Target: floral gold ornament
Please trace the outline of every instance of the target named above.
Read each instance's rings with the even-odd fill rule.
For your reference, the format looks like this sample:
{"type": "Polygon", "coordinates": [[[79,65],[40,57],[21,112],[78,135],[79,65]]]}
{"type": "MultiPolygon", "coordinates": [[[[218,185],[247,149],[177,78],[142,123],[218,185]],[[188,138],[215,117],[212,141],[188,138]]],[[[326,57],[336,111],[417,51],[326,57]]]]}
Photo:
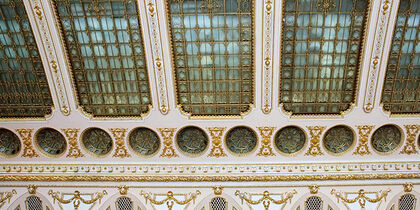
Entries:
{"type": "Polygon", "coordinates": [[[101,201],[101,199],[105,196],[103,195],[107,195],[107,191],[103,190],[104,191],[100,192],[93,193],[92,199],[88,200],[84,199],[79,191],[76,190],[72,195],[74,195],[72,197],[68,199],[64,199],[63,197],[63,193],[59,192],[54,192],[53,190],[49,190],[48,194],[54,199],[54,204],[56,200],[62,204],[68,204],[72,202],[75,210],[79,210],[78,209],[81,203],[88,204],[92,204],[99,200],[99,204],[101,201]]]}
{"type": "Polygon", "coordinates": [[[37,186],[33,185],[28,185],[27,188],[29,194],[36,194],[37,186]]]}
{"type": "Polygon", "coordinates": [[[317,194],[319,189],[319,186],[317,185],[313,185],[309,186],[310,193],[313,194],[317,194]]]}
{"type": "Polygon", "coordinates": [[[341,200],[346,203],[354,203],[357,201],[362,209],[365,209],[366,200],[367,201],[371,203],[376,203],[382,200],[382,199],[386,199],[386,197],[391,190],[388,188],[389,189],[379,191],[377,192],[373,192],[376,194],[376,198],[370,198],[367,196],[366,195],[364,189],[360,189],[357,196],[355,198],[351,199],[347,198],[348,192],[338,192],[334,189],[332,189],[331,194],[337,197],[337,201],[339,202],[341,200]]]}
{"type": "Polygon", "coordinates": [[[371,154],[368,147],[368,138],[372,130],[375,126],[373,125],[363,125],[355,127],[358,129],[359,139],[359,144],[356,148],[353,154],[356,155],[356,154],[360,155],[364,155],[371,154]]]}
{"type": "Polygon", "coordinates": [[[213,188],[214,194],[217,195],[221,195],[223,193],[223,189],[225,189],[221,186],[216,186],[214,187],[213,188]]]}
{"type": "Polygon", "coordinates": [[[318,10],[324,12],[328,12],[336,8],[336,4],[335,0],[318,0],[316,6],[318,10]]]}
{"type": "Polygon", "coordinates": [[[407,134],[406,143],[403,148],[400,154],[409,154],[407,155],[413,154],[417,154],[418,152],[416,148],[415,142],[417,133],[420,131],[420,125],[405,125],[404,127],[406,128],[407,134]]]}
{"type": "Polygon", "coordinates": [[[67,129],[62,129],[62,130],[66,136],[69,142],[69,153],[68,151],[67,157],[71,157],[76,158],[85,156],[81,153],[80,147],[79,149],[77,138],[78,138],[79,129],[71,128],[67,129]]]}
{"type": "Polygon", "coordinates": [[[275,156],[275,155],[272,150],[271,142],[271,138],[275,127],[257,127],[260,132],[260,134],[262,137],[262,144],[260,149],[258,153],[257,152],[257,156],[275,156]]]}
{"type": "Polygon", "coordinates": [[[123,158],[132,156],[128,153],[128,152],[125,146],[124,141],[127,130],[128,129],[122,128],[112,128],[110,129],[109,129],[113,135],[116,141],[115,146],[116,144],[115,154],[114,152],[113,157],[118,157],[123,158]]]}
{"type": "Polygon", "coordinates": [[[163,143],[164,147],[162,152],[160,156],[162,157],[166,157],[170,158],[174,157],[178,157],[178,153],[177,155],[173,146],[173,142],[174,130],[175,132],[176,128],[158,128],[158,130],[161,134],[163,138],[163,143]]]}
{"type": "Polygon", "coordinates": [[[122,186],[118,186],[119,191],[121,195],[126,195],[128,191],[128,189],[129,187],[125,185],[120,185],[122,186]]]}
{"type": "Polygon", "coordinates": [[[212,147],[210,152],[208,156],[211,157],[222,157],[227,156],[222,147],[222,137],[223,133],[226,128],[224,127],[209,127],[208,130],[209,131],[212,138],[212,147]]]}
{"type": "Polygon", "coordinates": [[[413,188],[413,183],[405,183],[407,184],[403,184],[404,192],[412,192],[413,188]]]}
{"type": "Polygon", "coordinates": [[[307,127],[309,130],[311,137],[310,142],[310,146],[308,150],[305,154],[306,155],[316,156],[319,155],[323,155],[323,153],[321,150],[320,145],[320,141],[321,143],[320,137],[323,131],[326,127],[324,126],[307,126],[307,127]]]}
{"type": "MultiPolygon", "coordinates": [[[[271,195],[269,191],[264,191],[261,198],[257,200],[252,200],[251,198],[251,194],[245,192],[241,193],[238,189],[235,193],[236,197],[237,195],[241,200],[243,205],[243,201],[245,200],[248,204],[255,205],[262,203],[265,209],[266,210],[268,210],[271,203],[278,204],[276,205],[283,204],[284,204],[291,200],[296,193],[297,195],[297,191],[295,190],[289,192],[281,193],[281,195],[282,199],[278,200],[273,199],[271,196],[272,194],[271,195]]],[[[261,194],[256,194],[259,195],[261,194]]]]}
{"type": "Polygon", "coordinates": [[[24,145],[22,157],[27,157],[31,158],[35,157],[39,157],[39,154],[37,154],[33,147],[32,142],[32,134],[34,129],[15,129],[23,140],[23,145],[24,145]]]}
{"type": "Polygon", "coordinates": [[[146,192],[142,190],[140,193],[141,196],[145,196],[144,197],[146,200],[146,202],[149,201],[153,204],[156,205],[161,205],[166,203],[168,210],[172,210],[174,203],[174,202],[179,205],[185,205],[193,201],[194,204],[195,202],[196,197],[202,193],[198,190],[197,189],[195,193],[181,194],[176,194],[185,196],[185,200],[178,200],[178,199],[174,197],[174,193],[172,191],[168,191],[165,198],[164,199],[159,201],[154,198],[158,195],[146,192]]]}
{"type": "Polygon", "coordinates": [[[17,194],[17,193],[15,189],[11,189],[13,190],[9,192],[0,192],[0,208],[7,202],[5,201],[9,202],[13,195],[17,194]]]}

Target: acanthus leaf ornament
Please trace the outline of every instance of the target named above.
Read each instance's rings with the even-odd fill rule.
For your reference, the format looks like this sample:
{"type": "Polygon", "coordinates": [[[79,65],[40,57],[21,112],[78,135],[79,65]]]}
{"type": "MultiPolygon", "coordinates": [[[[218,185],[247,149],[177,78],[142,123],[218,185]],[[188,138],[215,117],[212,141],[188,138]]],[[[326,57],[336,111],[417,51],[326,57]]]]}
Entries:
{"type": "Polygon", "coordinates": [[[83,195],[78,191],[77,190],[72,194],[73,196],[72,197],[68,199],[64,199],[63,197],[63,193],[59,192],[55,192],[51,190],[50,189],[48,193],[53,199],[55,203],[56,200],[62,204],[67,204],[73,202],[74,209],[77,210],[79,207],[81,203],[81,202],[85,204],[92,204],[99,200],[99,204],[100,203],[102,198],[106,195],[107,195],[107,191],[103,190],[102,192],[97,192],[92,195],[92,199],[88,200],[84,199],[81,195],[83,195]]]}
{"type": "Polygon", "coordinates": [[[236,197],[237,195],[241,200],[243,204],[244,199],[248,204],[255,205],[262,203],[264,206],[265,210],[268,210],[270,206],[271,202],[278,205],[287,203],[289,200],[291,203],[291,200],[296,193],[297,195],[297,190],[293,190],[289,192],[281,193],[282,197],[282,199],[278,200],[273,199],[271,196],[272,194],[268,191],[263,191],[262,196],[262,197],[257,200],[253,200],[251,199],[251,195],[261,195],[261,194],[252,194],[244,192],[242,194],[238,189],[235,193],[236,197]]]}
{"type": "Polygon", "coordinates": [[[124,144],[124,140],[127,130],[128,129],[122,128],[113,128],[109,129],[113,135],[115,139],[116,143],[115,146],[116,144],[115,154],[114,152],[113,157],[118,157],[122,158],[129,157],[131,156],[127,150],[124,144]]]}
{"type": "Polygon", "coordinates": [[[331,194],[337,197],[337,201],[339,202],[341,200],[346,203],[354,203],[357,201],[362,209],[365,209],[366,200],[367,201],[371,203],[376,203],[382,200],[382,199],[386,199],[386,198],[388,194],[391,190],[388,188],[389,189],[379,191],[377,192],[372,192],[376,194],[376,198],[369,198],[366,194],[365,190],[364,189],[360,189],[357,193],[357,195],[355,198],[351,199],[347,198],[348,192],[338,192],[334,189],[332,189],[331,194]]]}
{"type": "Polygon", "coordinates": [[[179,200],[173,196],[175,195],[172,191],[168,191],[165,198],[159,201],[155,199],[156,196],[157,195],[149,192],[146,192],[142,190],[140,193],[146,200],[146,202],[149,201],[153,204],[157,205],[161,205],[166,203],[168,210],[172,210],[175,201],[178,205],[185,205],[193,201],[194,204],[195,202],[196,197],[202,193],[198,190],[197,189],[195,193],[182,194],[178,194],[185,196],[185,200],[179,200]]]}
{"type": "Polygon", "coordinates": [[[85,156],[81,153],[80,147],[79,149],[77,138],[78,136],[78,133],[80,129],[71,128],[69,129],[62,129],[62,130],[66,136],[69,142],[69,151],[67,155],[67,157],[72,157],[76,158],[85,156]]]}
{"type": "Polygon", "coordinates": [[[275,128],[276,127],[257,127],[259,130],[262,137],[263,137],[262,142],[261,148],[257,154],[257,156],[275,156],[275,155],[272,150],[271,143],[271,137],[275,128]]]}
{"type": "Polygon", "coordinates": [[[160,156],[162,157],[166,157],[170,158],[174,157],[178,157],[178,155],[175,151],[174,147],[173,146],[173,139],[174,133],[176,129],[174,128],[158,128],[159,133],[160,132],[162,136],[164,141],[163,144],[164,147],[162,152],[160,156]]]}
{"type": "Polygon", "coordinates": [[[223,133],[226,128],[224,127],[209,127],[208,130],[209,131],[212,138],[212,147],[210,152],[208,156],[211,157],[220,157],[227,156],[227,154],[223,151],[222,144],[222,137],[223,133]]]}
{"type": "Polygon", "coordinates": [[[27,157],[31,158],[35,157],[39,157],[39,155],[35,150],[33,147],[32,142],[32,134],[34,130],[35,129],[16,129],[16,130],[19,134],[23,140],[24,150],[22,156],[23,157],[27,157]]]}
{"type": "Polygon", "coordinates": [[[417,134],[420,130],[420,125],[405,125],[404,127],[406,128],[407,134],[406,143],[403,148],[400,154],[409,154],[407,155],[413,154],[417,154],[418,152],[416,149],[415,140],[416,142],[416,136],[417,134]]]}
{"type": "Polygon", "coordinates": [[[327,127],[323,126],[307,126],[308,130],[309,129],[311,137],[310,142],[310,146],[308,150],[305,154],[306,155],[313,155],[311,156],[323,155],[323,153],[321,150],[320,145],[321,139],[321,135],[323,131],[327,127]]]}
{"type": "Polygon", "coordinates": [[[365,125],[361,126],[356,126],[357,130],[358,128],[359,140],[359,144],[356,148],[356,149],[353,153],[353,155],[357,155],[356,154],[360,155],[364,155],[371,154],[368,147],[368,138],[372,130],[375,126],[371,125],[365,125]]]}

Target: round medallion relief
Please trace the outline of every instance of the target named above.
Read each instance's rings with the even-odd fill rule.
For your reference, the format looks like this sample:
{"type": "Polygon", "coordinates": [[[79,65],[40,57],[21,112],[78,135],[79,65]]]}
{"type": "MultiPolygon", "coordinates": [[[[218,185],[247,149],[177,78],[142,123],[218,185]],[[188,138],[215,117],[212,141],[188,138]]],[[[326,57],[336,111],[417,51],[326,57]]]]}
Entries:
{"type": "Polygon", "coordinates": [[[376,151],[384,153],[390,152],[394,150],[400,144],[402,136],[401,132],[398,127],[397,127],[393,125],[384,125],[379,128],[373,133],[371,141],[372,145],[372,146],[376,151]]]}
{"type": "Polygon", "coordinates": [[[234,153],[239,154],[244,154],[252,152],[256,147],[257,145],[257,136],[255,132],[251,129],[247,127],[241,126],[240,127],[236,127],[231,129],[226,135],[226,144],[229,150],[234,153]]]}
{"type": "Polygon", "coordinates": [[[132,149],[137,153],[141,155],[148,156],[155,154],[158,150],[160,145],[160,140],[157,134],[152,130],[148,128],[136,128],[130,133],[129,138],[129,144],[132,149]]]}
{"type": "Polygon", "coordinates": [[[48,155],[59,155],[65,152],[67,146],[66,141],[64,137],[61,133],[54,129],[50,128],[44,128],[37,132],[35,139],[37,145],[41,151],[48,155]]]}
{"type": "Polygon", "coordinates": [[[112,147],[112,139],[110,135],[105,131],[101,129],[97,128],[90,128],[84,132],[82,136],[82,142],[85,148],[92,153],[96,155],[101,156],[108,154],[111,151],[112,147]]]}
{"type": "Polygon", "coordinates": [[[199,154],[203,152],[204,152],[208,145],[209,141],[207,136],[205,132],[199,128],[197,127],[190,126],[184,128],[179,131],[176,137],[176,142],[179,148],[184,152],[191,154],[199,154]]]}
{"type": "Polygon", "coordinates": [[[294,126],[288,126],[281,129],[276,133],[275,138],[275,144],[278,150],[284,153],[291,154],[297,152],[301,150],[305,144],[306,138],[304,131],[298,127],[294,126]]]}
{"type": "Polygon", "coordinates": [[[325,147],[325,149],[329,151],[330,152],[335,153],[337,154],[342,153],[350,149],[350,148],[353,144],[354,140],[354,134],[352,130],[348,127],[346,126],[340,125],[331,128],[327,131],[323,139],[323,143],[325,147]]]}
{"type": "Polygon", "coordinates": [[[0,152],[5,155],[8,156],[12,156],[18,154],[21,148],[21,146],[19,138],[16,134],[11,131],[6,129],[0,128],[0,152]]]}

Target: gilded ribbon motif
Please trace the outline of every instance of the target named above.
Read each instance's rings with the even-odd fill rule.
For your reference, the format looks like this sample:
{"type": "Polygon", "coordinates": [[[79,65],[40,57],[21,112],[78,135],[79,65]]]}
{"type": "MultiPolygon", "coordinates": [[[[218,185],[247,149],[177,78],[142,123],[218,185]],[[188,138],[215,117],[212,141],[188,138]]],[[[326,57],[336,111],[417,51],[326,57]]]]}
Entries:
{"type": "Polygon", "coordinates": [[[178,200],[178,199],[174,197],[174,193],[172,191],[168,191],[164,199],[159,201],[154,198],[160,194],[154,194],[146,192],[142,190],[140,193],[146,200],[146,201],[150,201],[152,204],[159,205],[166,203],[168,210],[172,210],[174,203],[176,203],[179,205],[185,205],[193,201],[194,204],[195,202],[196,197],[201,194],[201,192],[197,190],[195,193],[181,194],[176,194],[185,196],[185,200],[178,200]]]}

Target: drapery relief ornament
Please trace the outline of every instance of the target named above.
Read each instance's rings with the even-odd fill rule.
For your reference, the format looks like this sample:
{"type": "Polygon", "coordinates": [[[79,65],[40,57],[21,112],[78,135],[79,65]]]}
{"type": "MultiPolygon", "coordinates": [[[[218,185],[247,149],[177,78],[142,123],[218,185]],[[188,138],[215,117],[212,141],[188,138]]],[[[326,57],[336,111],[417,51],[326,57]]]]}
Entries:
{"type": "Polygon", "coordinates": [[[357,155],[356,154],[364,156],[363,155],[371,154],[368,147],[368,138],[371,132],[375,126],[371,125],[363,125],[361,126],[356,126],[357,130],[358,128],[359,139],[359,143],[356,149],[353,153],[353,155],[357,155]]]}
{"type": "Polygon", "coordinates": [[[337,201],[338,203],[341,199],[344,203],[355,203],[357,200],[359,204],[361,208],[361,209],[365,209],[366,200],[367,201],[371,203],[376,203],[382,200],[383,198],[385,201],[387,194],[391,191],[388,187],[388,189],[379,191],[377,192],[369,192],[376,194],[376,198],[369,198],[366,194],[365,190],[360,188],[359,192],[355,193],[354,194],[358,194],[355,198],[351,199],[347,198],[349,193],[350,195],[354,193],[349,192],[338,192],[334,189],[332,189],[331,194],[337,197],[337,201]]]}
{"type": "Polygon", "coordinates": [[[13,190],[9,192],[0,192],[0,208],[2,208],[2,206],[7,202],[5,201],[9,202],[13,195],[17,194],[16,190],[15,189],[11,189],[13,190]]]}
{"type": "Polygon", "coordinates": [[[257,156],[275,156],[275,155],[272,150],[271,143],[271,138],[275,127],[257,127],[259,130],[260,134],[263,138],[261,147],[258,153],[257,152],[257,156]]]}
{"type": "Polygon", "coordinates": [[[263,34],[264,38],[263,52],[264,50],[263,77],[263,101],[262,110],[264,114],[269,114],[272,108],[273,74],[272,62],[273,52],[273,46],[274,16],[273,7],[274,2],[271,0],[265,0],[265,7],[263,7],[264,13],[264,30],[263,34]]]}
{"type": "Polygon", "coordinates": [[[79,191],[76,190],[72,195],[73,195],[71,198],[67,199],[63,199],[64,193],[59,192],[55,192],[51,190],[49,190],[48,194],[53,198],[54,204],[56,200],[62,204],[68,204],[72,202],[75,210],[79,210],[78,209],[81,203],[88,204],[92,204],[99,200],[99,204],[100,203],[102,198],[106,195],[107,195],[107,191],[103,190],[102,192],[97,192],[92,194],[88,194],[88,195],[92,195],[92,199],[88,200],[84,199],[79,191]]]}
{"type": "Polygon", "coordinates": [[[152,204],[157,205],[161,205],[166,203],[168,210],[172,210],[174,203],[178,204],[179,205],[185,205],[191,202],[195,203],[195,198],[196,200],[197,196],[201,194],[202,193],[198,190],[197,189],[195,193],[181,194],[175,194],[171,191],[169,191],[161,196],[167,196],[164,199],[159,201],[155,199],[157,195],[158,196],[162,194],[155,194],[147,192],[146,192],[142,190],[139,195],[143,196],[146,200],[146,204],[149,200],[152,204]],[[174,195],[178,195],[185,196],[185,200],[178,200],[178,199],[174,197],[174,195]]]}
{"type": "Polygon", "coordinates": [[[420,130],[420,125],[404,125],[405,128],[407,132],[406,144],[404,146],[400,154],[409,154],[407,155],[413,154],[417,154],[418,152],[415,145],[416,136],[417,134],[420,130]]]}
{"type": "Polygon", "coordinates": [[[310,142],[310,146],[308,150],[305,154],[306,155],[313,155],[311,156],[323,155],[323,153],[321,150],[320,145],[320,141],[321,141],[320,137],[323,131],[326,127],[327,126],[307,126],[307,127],[309,130],[311,137],[310,142]]]}
{"type": "Polygon", "coordinates": [[[278,204],[276,205],[285,204],[289,201],[291,202],[291,200],[296,193],[297,195],[297,191],[295,190],[289,192],[281,193],[270,193],[269,191],[265,191],[261,194],[262,193],[256,194],[243,192],[242,194],[238,189],[235,193],[236,197],[237,196],[241,199],[242,205],[244,200],[245,200],[248,204],[255,205],[262,203],[265,209],[266,210],[270,209],[269,208],[271,203],[278,204]],[[273,199],[270,195],[281,195],[282,199],[278,200],[273,199]],[[257,200],[252,200],[251,197],[253,195],[262,195],[262,197],[257,200]]]}
{"type": "Polygon", "coordinates": [[[371,56],[372,61],[371,62],[368,74],[368,78],[366,86],[366,90],[363,107],[365,112],[369,113],[373,110],[375,103],[375,99],[377,87],[379,80],[378,75],[379,77],[380,66],[382,59],[386,33],[390,17],[391,6],[392,2],[389,0],[382,0],[382,6],[378,9],[380,10],[378,20],[378,26],[379,24],[378,30],[375,31],[374,46],[371,56]]]}
{"type": "Polygon", "coordinates": [[[209,127],[208,130],[209,131],[212,138],[212,147],[210,152],[208,156],[211,157],[220,157],[227,156],[227,154],[223,151],[222,144],[222,139],[223,133],[226,128],[224,127],[209,127]]]}
{"type": "Polygon", "coordinates": [[[127,130],[128,129],[122,128],[111,128],[110,131],[113,135],[115,139],[116,143],[115,146],[116,144],[115,154],[114,152],[113,157],[121,157],[119,158],[131,157],[131,156],[128,152],[125,146],[124,141],[127,130]]]}
{"type": "Polygon", "coordinates": [[[32,145],[32,136],[34,129],[15,129],[23,140],[24,149],[23,152],[22,157],[27,157],[31,158],[35,157],[39,157],[39,153],[38,155],[32,145]]]}
{"type": "Polygon", "coordinates": [[[177,155],[173,146],[173,142],[174,130],[175,132],[176,128],[158,128],[158,130],[163,138],[163,145],[164,147],[162,152],[160,156],[162,157],[166,157],[170,158],[174,157],[178,157],[178,153],[177,155]]]}
{"type": "Polygon", "coordinates": [[[78,134],[80,129],[71,128],[69,129],[62,129],[68,140],[69,146],[69,151],[67,155],[67,157],[72,157],[76,158],[85,156],[81,153],[80,147],[79,149],[77,138],[78,138],[78,134]]]}

